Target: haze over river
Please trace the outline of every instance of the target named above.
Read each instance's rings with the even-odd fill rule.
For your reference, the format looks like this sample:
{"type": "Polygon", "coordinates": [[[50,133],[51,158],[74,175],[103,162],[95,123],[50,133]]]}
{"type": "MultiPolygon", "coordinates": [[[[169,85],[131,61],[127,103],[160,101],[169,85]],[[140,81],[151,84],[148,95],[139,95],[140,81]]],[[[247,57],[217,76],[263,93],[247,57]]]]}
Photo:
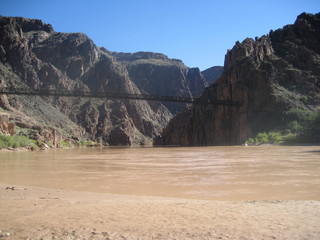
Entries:
{"type": "Polygon", "coordinates": [[[141,147],[121,147],[89,148],[27,152],[0,152],[0,183],[11,185],[33,186],[69,190],[110,193],[119,194],[188,198],[195,199],[236,200],[320,200],[320,146],[261,146],[257,147],[229,146],[227,147],[169,147],[163,148],[141,147]]]}

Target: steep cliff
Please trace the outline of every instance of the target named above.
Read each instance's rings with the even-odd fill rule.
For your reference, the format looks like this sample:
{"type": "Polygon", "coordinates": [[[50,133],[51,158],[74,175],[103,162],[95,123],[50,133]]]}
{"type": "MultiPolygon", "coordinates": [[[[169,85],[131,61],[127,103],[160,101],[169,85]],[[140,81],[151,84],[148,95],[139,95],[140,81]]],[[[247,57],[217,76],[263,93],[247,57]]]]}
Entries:
{"type": "MultiPolygon", "coordinates": [[[[53,30],[52,26],[39,20],[20,18],[0,17],[0,87],[20,87],[34,89],[62,89],[86,91],[110,91],[128,93],[141,93],[135,83],[130,78],[126,69],[105,49],[97,47],[86,35],[79,33],[60,33],[53,30]]],[[[76,138],[85,137],[93,139],[103,139],[107,144],[117,145],[148,144],[154,136],[158,134],[172,116],[171,112],[160,103],[154,104],[143,101],[125,100],[121,101],[115,100],[57,97],[33,97],[29,96],[1,95],[0,100],[0,107],[9,114],[11,121],[31,129],[47,130],[56,129],[62,138],[71,137],[76,138]]]]}
{"type": "Polygon", "coordinates": [[[220,77],[223,72],[224,68],[221,66],[216,66],[209,68],[201,72],[208,84],[209,85],[210,85],[214,84],[219,77],[220,77]]]}
{"type": "MultiPolygon", "coordinates": [[[[170,59],[164,54],[148,52],[126,53],[117,53],[113,52],[112,54],[127,70],[130,78],[143,93],[154,95],[167,96],[171,96],[198,97],[208,85],[205,78],[198,68],[190,68],[184,65],[182,61],[177,59],[170,59]]],[[[171,112],[176,113],[184,108],[187,105],[179,103],[163,103],[171,112]]]]}
{"type": "Polygon", "coordinates": [[[315,111],[320,105],[320,14],[313,15],[304,13],[299,16],[294,24],[275,31],[271,31],[267,36],[254,39],[245,39],[242,43],[238,42],[226,55],[225,59],[224,72],[214,85],[209,86],[200,98],[199,103],[194,105],[191,109],[175,117],[162,132],[161,136],[155,140],[155,144],[206,145],[226,145],[243,143],[248,137],[252,137],[259,132],[275,130],[280,130],[286,127],[290,120],[289,112],[295,109],[315,111]],[[238,101],[243,103],[242,107],[205,104],[208,99],[238,101]],[[186,126],[182,129],[178,126],[186,126]]]}

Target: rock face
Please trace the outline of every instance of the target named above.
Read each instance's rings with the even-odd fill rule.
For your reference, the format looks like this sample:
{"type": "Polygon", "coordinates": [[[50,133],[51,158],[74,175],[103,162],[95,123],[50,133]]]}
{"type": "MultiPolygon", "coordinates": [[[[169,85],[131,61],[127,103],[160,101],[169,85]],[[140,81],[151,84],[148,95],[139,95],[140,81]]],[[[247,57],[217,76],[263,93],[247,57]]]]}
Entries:
{"type": "Polygon", "coordinates": [[[223,72],[223,70],[224,68],[220,66],[215,66],[201,72],[208,84],[209,85],[210,85],[214,84],[219,77],[220,77],[223,72]]]}
{"type": "MultiPolygon", "coordinates": [[[[0,88],[5,87],[58,90],[63,89],[91,92],[98,91],[103,91],[136,94],[144,93],[156,95],[165,95],[198,97],[207,85],[206,81],[198,69],[191,69],[187,67],[179,60],[171,59],[161,53],[141,52],[131,54],[125,53],[113,53],[104,48],[99,48],[85,35],[81,33],[60,33],[53,30],[52,26],[37,20],[22,18],[0,17],[0,88]]],[[[11,121],[21,125],[44,130],[40,132],[50,132],[54,129],[58,130],[61,137],[98,139],[112,145],[150,144],[154,136],[158,135],[174,114],[184,107],[184,104],[163,104],[159,102],[152,102],[129,100],[115,100],[57,97],[37,97],[13,95],[1,95],[0,100],[0,107],[10,113],[11,121]]]]}
{"type": "Polygon", "coordinates": [[[226,55],[225,60],[224,72],[217,82],[206,89],[201,98],[202,104],[196,104],[189,110],[175,117],[162,132],[161,137],[156,138],[155,143],[169,145],[220,145],[241,144],[249,137],[255,136],[258,132],[282,129],[288,122],[287,111],[291,109],[309,109],[313,110],[319,108],[320,100],[320,14],[313,15],[304,13],[299,16],[294,24],[275,31],[271,31],[267,36],[254,39],[245,39],[242,43],[238,42],[226,55]],[[244,103],[241,107],[204,104],[207,100],[213,99],[236,101],[244,103]],[[182,130],[179,126],[184,126],[182,130]]]}
{"type": "Polygon", "coordinates": [[[14,133],[14,124],[9,122],[9,116],[5,114],[0,114],[0,133],[4,134],[5,135],[13,135],[14,133]]]}
{"type": "MultiPolygon", "coordinates": [[[[79,33],[56,33],[51,26],[38,20],[33,20],[22,18],[12,18],[0,17],[0,24],[1,31],[0,40],[0,86],[7,87],[14,87],[97,91],[111,91],[129,93],[141,93],[129,77],[127,72],[117,60],[103,49],[97,47],[86,35],[79,33]]],[[[8,95],[10,96],[1,96],[1,107],[9,112],[13,122],[23,122],[32,126],[36,125],[58,129],[62,134],[79,137],[88,137],[92,139],[102,138],[105,142],[114,145],[148,144],[155,135],[159,133],[172,116],[171,112],[161,104],[151,105],[147,102],[139,101],[124,101],[97,99],[88,99],[57,97],[33,97],[8,95]]]]}
{"type": "MultiPolygon", "coordinates": [[[[125,67],[128,72],[129,76],[139,89],[143,93],[154,95],[167,96],[176,96],[191,97],[198,98],[204,89],[208,84],[205,78],[198,68],[189,68],[183,64],[182,60],[170,59],[165,55],[159,53],[143,52],[138,52],[136,53],[112,53],[113,56],[125,67]]],[[[170,103],[163,103],[172,113],[176,113],[183,109],[186,105],[180,103],[176,104],[170,103]]]]}

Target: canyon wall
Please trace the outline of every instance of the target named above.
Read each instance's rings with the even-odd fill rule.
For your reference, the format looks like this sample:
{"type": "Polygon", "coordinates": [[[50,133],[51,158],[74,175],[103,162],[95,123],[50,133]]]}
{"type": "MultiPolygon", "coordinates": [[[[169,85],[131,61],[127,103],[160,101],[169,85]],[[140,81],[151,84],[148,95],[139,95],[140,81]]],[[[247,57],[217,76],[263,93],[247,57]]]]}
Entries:
{"type": "MultiPolygon", "coordinates": [[[[171,59],[160,53],[141,52],[132,54],[111,52],[104,48],[96,46],[92,40],[82,33],[65,33],[55,32],[52,26],[39,20],[22,18],[0,17],[0,87],[7,88],[42,89],[94,92],[96,91],[121,93],[184,96],[199,96],[207,85],[205,80],[199,69],[190,69],[179,60],[171,59]]],[[[160,133],[175,113],[184,108],[186,104],[164,104],[160,102],[144,101],[70,97],[49,97],[14,95],[0,95],[0,111],[6,111],[10,117],[10,122],[33,129],[43,129],[38,134],[44,131],[52,132],[55,128],[63,138],[77,139],[84,138],[102,141],[107,144],[114,145],[125,145],[148,144],[152,143],[152,138],[160,133]]]]}
{"type": "Polygon", "coordinates": [[[320,13],[315,15],[303,13],[299,16],[294,24],[286,26],[254,40],[249,38],[241,42],[236,42],[235,46],[226,53],[224,71],[219,79],[204,92],[196,104],[171,120],[160,136],[155,139],[155,144],[162,145],[223,145],[242,144],[247,138],[255,136],[259,132],[278,130],[285,128],[289,121],[288,112],[293,109],[316,111],[320,107],[320,13]],[[234,101],[241,102],[243,106],[229,106],[208,104],[208,99],[213,99],[225,101],[234,101]]]}

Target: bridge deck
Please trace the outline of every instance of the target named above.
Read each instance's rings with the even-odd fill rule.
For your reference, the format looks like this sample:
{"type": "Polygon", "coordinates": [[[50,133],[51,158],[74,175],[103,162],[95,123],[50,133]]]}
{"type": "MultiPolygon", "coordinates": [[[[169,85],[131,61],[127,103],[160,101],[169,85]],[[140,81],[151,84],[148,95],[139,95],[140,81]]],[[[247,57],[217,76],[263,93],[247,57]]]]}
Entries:
{"type": "Polygon", "coordinates": [[[157,101],[175,102],[188,103],[197,103],[221,105],[239,106],[243,105],[238,102],[233,102],[226,100],[221,101],[221,100],[210,99],[206,102],[202,102],[196,99],[190,97],[176,96],[164,96],[144,94],[137,94],[108,92],[92,91],[76,91],[78,90],[72,91],[63,89],[61,90],[37,89],[13,88],[6,88],[4,89],[0,89],[0,94],[13,95],[22,95],[45,96],[49,96],[72,97],[79,97],[94,98],[117,99],[127,99],[138,100],[157,101]]]}

